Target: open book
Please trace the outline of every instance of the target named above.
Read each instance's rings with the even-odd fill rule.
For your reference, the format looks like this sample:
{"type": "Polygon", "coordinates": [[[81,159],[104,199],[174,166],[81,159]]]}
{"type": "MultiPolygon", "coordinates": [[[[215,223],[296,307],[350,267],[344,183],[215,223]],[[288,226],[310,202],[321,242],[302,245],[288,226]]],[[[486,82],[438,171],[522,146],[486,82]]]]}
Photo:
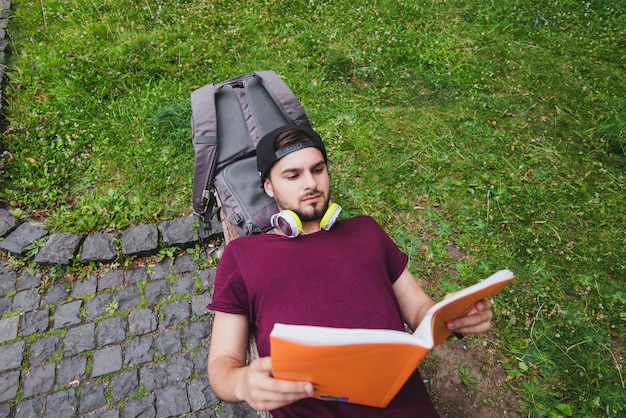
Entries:
{"type": "Polygon", "coordinates": [[[331,328],[327,327],[275,324],[270,336],[273,376],[280,379],[308,381],[313,383],[315,397],[319,399],[341,401],[379,407],[386,407],[430,350],[436,345],[443,343],[452,334],[446,327],[446,323],[468,314],[478,300],[495,295],[516,277],[509,270],[501,270],[488,278],[456,293],[431,307],[413,334],[394,330],[331,328]]]}

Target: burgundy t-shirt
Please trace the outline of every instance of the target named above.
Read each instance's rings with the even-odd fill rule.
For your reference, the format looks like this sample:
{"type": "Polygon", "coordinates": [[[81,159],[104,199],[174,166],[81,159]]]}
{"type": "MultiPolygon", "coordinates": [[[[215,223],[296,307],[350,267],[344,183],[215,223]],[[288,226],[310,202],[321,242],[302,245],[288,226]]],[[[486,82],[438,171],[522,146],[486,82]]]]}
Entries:
{"type": "MultiPolygon", "coordinates": [[[[268,234],[239,238],[228,244],[219,263],[210,310],[243,315],[249,319],[261,357],[270,356],[269,335],[275,322],[305,325],[319,325],[336,327],[405,330],[392,285],[406,267],[408,259],[372,217],[360,216],[337,222],[332,229],[291,239],[280,235],[268,234]]],[[[387,408],[383,409],[332,401],[306,399],[273,411],[273,417],[322,417],[326,416],[371,417],[425,417],[438,416],[429,399],[417,370],[387,408]]]]}

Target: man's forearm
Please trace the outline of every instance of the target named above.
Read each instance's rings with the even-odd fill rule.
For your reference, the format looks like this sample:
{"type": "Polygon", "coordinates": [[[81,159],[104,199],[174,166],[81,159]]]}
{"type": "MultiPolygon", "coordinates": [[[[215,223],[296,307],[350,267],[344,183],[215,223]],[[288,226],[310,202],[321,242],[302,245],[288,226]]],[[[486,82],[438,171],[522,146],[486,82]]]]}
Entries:
{"type": "Polygon", "coordinates": [[[240,393],[241,384],[239,382],[246,366],[241,365],[237,360],[225,357],[220,357],[210,361],[208,365],[208,374],[212,390],[218,398],[226,402],[233,403],[238,403],[245,400],[240,393]]]}

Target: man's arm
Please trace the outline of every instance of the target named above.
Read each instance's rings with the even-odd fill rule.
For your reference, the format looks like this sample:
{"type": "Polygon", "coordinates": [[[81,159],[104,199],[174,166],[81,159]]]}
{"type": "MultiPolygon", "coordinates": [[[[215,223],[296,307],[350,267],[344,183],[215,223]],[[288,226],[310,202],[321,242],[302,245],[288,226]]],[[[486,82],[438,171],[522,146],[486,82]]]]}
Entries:
{"type": "MultiPolygon", "coordinates": [[[[412,330],[416,329],[429,308],[436,303],[430,298],[429,298],[418,284],[408,269],[407,267],[393,285],[394,291],[398,300],[403,318],[412,330]]],[[[474,305],[474,309],[467,315],[450,322],[447,325],[449,330],[458,333],[480,333],[485,332],[490,329],[491,324],[492,314],[491,310],[492,302],[488,299],[484,299],[479,301],[474,305]]]]}
{"type": "Polygon", "coordinates": [[[246,366],[246,356],[249,338],[249,328],[247,320],[243,315],[238,315],[216,312],[213,325],[208,361],[208,373],[212,388],[217,397],[227,402],[235,403],[246,401],[252,407],[258,410],[271,410],[312,395],[313,391],[311,383],[305,382],[296,382],[274,379],[271,375],[271,357],[256,359],[246,366]]]}

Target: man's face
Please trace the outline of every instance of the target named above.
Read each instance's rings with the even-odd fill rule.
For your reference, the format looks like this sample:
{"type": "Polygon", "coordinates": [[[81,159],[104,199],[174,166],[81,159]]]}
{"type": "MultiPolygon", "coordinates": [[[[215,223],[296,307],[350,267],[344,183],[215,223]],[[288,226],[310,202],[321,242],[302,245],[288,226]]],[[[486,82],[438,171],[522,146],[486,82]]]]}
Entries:
{"type": "Polygon", "coordinates": [[[278,160],[272,168],[269,176],[264,183],[264,187],[267,194],[275,199],[279,208],[283,210],[290,210],[296,213],[303,222],[320,220],[328,208],[330,191],[330,180],[326,164],[322,154],[317,148],[309,147],[291,153],[278,160]]]}

